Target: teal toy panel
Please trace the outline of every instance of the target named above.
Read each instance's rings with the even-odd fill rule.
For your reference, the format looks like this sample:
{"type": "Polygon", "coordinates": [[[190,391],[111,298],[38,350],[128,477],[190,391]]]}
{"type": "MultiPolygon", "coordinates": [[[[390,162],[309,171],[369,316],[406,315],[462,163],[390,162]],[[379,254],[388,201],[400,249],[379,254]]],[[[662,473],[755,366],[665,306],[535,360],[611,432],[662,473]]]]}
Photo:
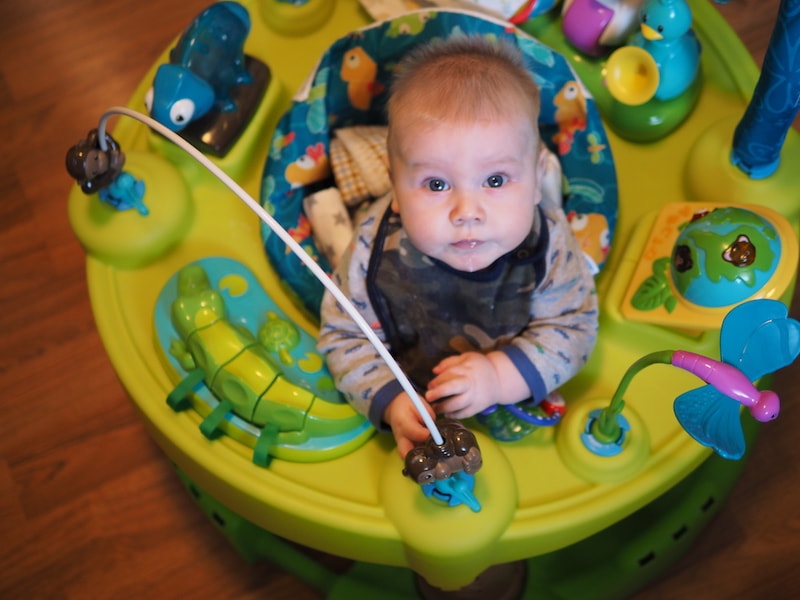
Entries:
{"type": "MultiPolygon", "coordinates": [[[[338,40],[325,52],[311,76],[306,89],[279,122],[272,140],[262,178],[261,203],[310,254],[329,270],[329,265],[319,251],[311,234],[311,226],[303,211],[303,199],[310,193],[332,184],[330,166],[330,138],[337,128],[365,125],[386,124],[384,109],[393,69],[403,55],[416,46],[437,38],[461,35],[479,35],[511,41],[522,50],[532,76],[540,87],[542,100],[540,127],[542,139],[559,158],[563,172],[564,211],[573,218],[584,217],[591,222],[577,237],[594,234],[597,239],[586,241],[604,248],[596,262],[602,268],[616,224],[618,192],[615,166],[604,128],[591,96],[562,56],[530,36],[506,24],[463,12],[422,11],[411,13],[358,30],[338,40]]],[[[278,273],[312,314],[317,314],[323,290],[278,237],[264,226],[262,233],[267,254],[278,273]]]]}

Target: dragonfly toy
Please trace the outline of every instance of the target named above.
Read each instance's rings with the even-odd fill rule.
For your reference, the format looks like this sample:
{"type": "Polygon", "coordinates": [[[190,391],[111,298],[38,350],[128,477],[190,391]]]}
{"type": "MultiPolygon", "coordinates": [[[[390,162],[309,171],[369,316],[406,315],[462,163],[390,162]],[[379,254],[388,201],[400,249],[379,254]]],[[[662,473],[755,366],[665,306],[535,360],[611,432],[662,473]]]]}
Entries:
{"type": "Polygon", "coordinates": [[[791,364],[800,352],[800,323],[787,317],[787,308],[780,302],[773,300],[757,300],[737,306],[724,319],[720,333],[721,363],[704,358],[700,361],[686,353],[678,351],[673,354],[672,363],[698,376],[709,384],[682,394],[674,402],[674,412],[682,427],[698,442],[713,449],[723,458],[738,459],[744,455],[745,443],[739,413],[739,404],[745,405],[756,419],[763,422],[776,418],[779,410],[779,400],[774,392],[757,390],[749,383],[791,364]]]}
{"type": "Polygon", "coordinates": [[[683,350],[654,352],[636,361],[627,371],[608,407],[591,415],[582,441],[593,453],[610,456],[621,452],[628,425],[621,413],[624,403],[622,397],[633,376],[645,367],[654,364],[670,364],[698,376],[707,384],[682,394],[674,402],[674,412],[680,424],[698,443],[711,448],[726,459],[741,459],[746,449],[740,417],[741,405],[745,406],[756,420],[764,422],[776,419],[780,410],[780,400],[775,392],[759,390],[753,383],[763,377],[791,364],[800,353],[800,323],[788,317],[787,307],[776,300],[760,299],[741,304],[729,312],[722,324],[720,334],[721,361],[683,350]]]}

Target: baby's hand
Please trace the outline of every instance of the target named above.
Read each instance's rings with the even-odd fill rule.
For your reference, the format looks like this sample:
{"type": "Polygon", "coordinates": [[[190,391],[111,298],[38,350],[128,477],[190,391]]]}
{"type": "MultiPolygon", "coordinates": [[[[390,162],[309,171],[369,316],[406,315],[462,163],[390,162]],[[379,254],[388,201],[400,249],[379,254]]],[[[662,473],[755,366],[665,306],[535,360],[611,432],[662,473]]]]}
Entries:
{"type": "Polygon", "coordinates": [[[501,388],[497,371],[494,364],[486,355],[476,352],[468,352],[463,354],[449,357],[441,361],[433,370],[435,376],[429,383],[425,399],[432,403],[436,412],[457,419],[467,418],[499,402],[498,393],[501,388]]]}
{"type": "MultiPolygon", "coordinates": [[[[402,459],[416,445],[427,440],[430,433],[412,401],[406,393],[401,393],[396,396],[385,409],[383,419],[391,428],[397,444],[397,449],[402,459]]],[[[423,402],[431,417],[436,418],[433,410],[423,398],[423,402]]]]}

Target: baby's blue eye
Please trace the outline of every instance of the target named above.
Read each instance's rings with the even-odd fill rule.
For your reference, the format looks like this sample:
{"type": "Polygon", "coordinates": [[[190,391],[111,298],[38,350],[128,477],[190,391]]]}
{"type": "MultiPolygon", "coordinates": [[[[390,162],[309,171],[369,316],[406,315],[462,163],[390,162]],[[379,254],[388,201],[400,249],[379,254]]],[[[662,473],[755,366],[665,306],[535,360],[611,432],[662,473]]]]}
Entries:
{"type": "Polygon", "coordinates": [[[496,174],[488,177],[486,181],[487,187],[497,188],[502,186],[505,182],[505,177],[501,175],[496,174]]]}
{"type": "Polygon", "coordinates": [[[448,189],[448,184],[444,180],[440,179],[432,179],[428,181],[428,186],[430,190],[435,192],[444,191],[448,189]]]}

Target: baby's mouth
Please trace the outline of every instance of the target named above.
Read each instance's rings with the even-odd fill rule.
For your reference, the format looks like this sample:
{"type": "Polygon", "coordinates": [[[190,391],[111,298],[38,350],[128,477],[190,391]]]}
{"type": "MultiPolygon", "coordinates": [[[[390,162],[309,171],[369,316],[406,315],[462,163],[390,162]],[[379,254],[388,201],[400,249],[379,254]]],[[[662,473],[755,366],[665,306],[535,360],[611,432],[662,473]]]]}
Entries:
{"type": "Polygon", "coordinates": [[[452,244],[456,248],[460,250],[471,250],[476,248],[483,244],[482,240],[470,239],[466,239],[464,240],[460,240],[452,244]]]}

